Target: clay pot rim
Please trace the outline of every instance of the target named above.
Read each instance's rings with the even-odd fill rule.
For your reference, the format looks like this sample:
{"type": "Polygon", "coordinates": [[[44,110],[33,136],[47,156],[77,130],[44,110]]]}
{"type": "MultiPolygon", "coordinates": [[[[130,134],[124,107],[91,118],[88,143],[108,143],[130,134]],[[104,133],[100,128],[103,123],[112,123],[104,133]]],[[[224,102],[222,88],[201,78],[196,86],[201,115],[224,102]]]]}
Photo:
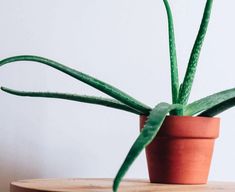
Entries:
{"type": "MultiPolygon", "coordinates": [[[[186,118],[199,119],[197,120],[204,119],[216,119],[220,120],[222,118],[218,117],[210,117],[196,116],[183,116],[171,115],[167,115],[166,118],[182,118],[180,119],[186,118]]],[[[147,115],[141,115],[139,116],[147,117],[147,115]]]]}
{"type": "MultiPolygon", "coordinates": [[[[216,117],[209,117],[187,116],[180,116],[170,115],[165,118],[165,119],[156,137],[161,138],[159,137],[178,138],[189,138],[200,139],[198,138],[205,139],[213,139],[218,138],[219,134],[220,120],[220,118],[216,117]]],[[[146,116],[142,116],[140,117],[141,121],[146,120],[146,116]]],[[[143,123],[142,121],[142,125],[143,127],[143,123]]]]}
{"type": "Polygon", "coordinates": [[[220,120],[222,118],[218,117],[210,117],[196,116],[183,116],[171,115],[167,115],[166,118],[188,118],[201,120],[204,119],[216,119],[220,120]]]}

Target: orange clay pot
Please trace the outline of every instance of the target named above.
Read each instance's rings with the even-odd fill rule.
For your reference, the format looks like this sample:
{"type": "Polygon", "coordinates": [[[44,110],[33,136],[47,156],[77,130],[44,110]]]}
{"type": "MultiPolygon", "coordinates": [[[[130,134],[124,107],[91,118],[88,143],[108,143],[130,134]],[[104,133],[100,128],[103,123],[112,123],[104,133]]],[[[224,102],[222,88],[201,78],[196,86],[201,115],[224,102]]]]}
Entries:
{"type": "MultiPolygon", "coordinates": [[[[203,184],[207,183],[215,139],[218,137],[220,120],[219,118],[196,117],[186,116],[167,116],[159,132],[153,141],[146,147],[146,153],[150,182],[155,183],[182,184],[203,184]]],[[[140,126],[142,129],[146,120],[146,116],[140,116],[140,126]]]]}

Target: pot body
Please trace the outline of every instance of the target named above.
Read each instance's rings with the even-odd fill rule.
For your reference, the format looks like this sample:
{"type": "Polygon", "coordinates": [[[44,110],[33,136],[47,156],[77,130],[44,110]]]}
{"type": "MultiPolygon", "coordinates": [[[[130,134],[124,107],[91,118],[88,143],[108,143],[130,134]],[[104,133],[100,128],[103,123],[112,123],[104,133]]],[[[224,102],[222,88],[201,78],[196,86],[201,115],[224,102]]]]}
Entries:
{"type": "MultiPolygon", "coordinates": [[[[218,137],[220,120],[219,118],[196,117],[184,116],[168,116],[164,121],[159,132],[155,138],[146,148],[146,153],[150,182],[155,183],[182,184],[203,184],[207,183],[210,166],[212,157],[215,139],[218,137]]],[[[146,116],[140,116],[140,127],[142,129],[146,120],[146,116]]]]}

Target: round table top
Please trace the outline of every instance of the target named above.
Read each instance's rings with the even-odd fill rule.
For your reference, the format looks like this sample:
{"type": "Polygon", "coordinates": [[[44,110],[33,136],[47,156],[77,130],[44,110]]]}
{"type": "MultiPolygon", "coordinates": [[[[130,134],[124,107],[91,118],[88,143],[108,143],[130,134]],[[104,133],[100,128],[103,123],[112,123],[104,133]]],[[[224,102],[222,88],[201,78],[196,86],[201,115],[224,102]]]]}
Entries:
{"type": "MultiPolygon", "coordinates": [[[[112,179],[37,179],[35,180],[24,180],[11,183],[11,192],[112,192],[112,179]]],[[[158,184],[154,184],[150,183],[146,180],[136,179],[127,179],[122,181],[119,192],[152,192],[156,191],[161,192],[230,192],[235,191],[235,182],[210,182],[205,185],[178,185],[158,184]]]]}

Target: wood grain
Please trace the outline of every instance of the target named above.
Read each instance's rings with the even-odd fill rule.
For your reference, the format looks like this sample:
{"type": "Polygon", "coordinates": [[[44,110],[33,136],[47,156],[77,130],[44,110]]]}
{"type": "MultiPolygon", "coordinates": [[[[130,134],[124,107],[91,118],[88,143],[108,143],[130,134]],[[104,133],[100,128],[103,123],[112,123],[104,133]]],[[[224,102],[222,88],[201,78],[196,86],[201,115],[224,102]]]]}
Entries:
{"type": "MultiPolygon", "coordinates": [[[[24,180],[11,183],[11,192],[111,192],[112,179],[43,179],[38,180],[24,180]]],[[[138,180],[134,179],[134,180],[128,179],[130,180],[125,180],[121,183],[120,192],[180,192],[231,192],[235,191],[235,182],[211,182],[206,185],[178,185],[156,184],[152,184],[145,180],[138,180]]]]}

